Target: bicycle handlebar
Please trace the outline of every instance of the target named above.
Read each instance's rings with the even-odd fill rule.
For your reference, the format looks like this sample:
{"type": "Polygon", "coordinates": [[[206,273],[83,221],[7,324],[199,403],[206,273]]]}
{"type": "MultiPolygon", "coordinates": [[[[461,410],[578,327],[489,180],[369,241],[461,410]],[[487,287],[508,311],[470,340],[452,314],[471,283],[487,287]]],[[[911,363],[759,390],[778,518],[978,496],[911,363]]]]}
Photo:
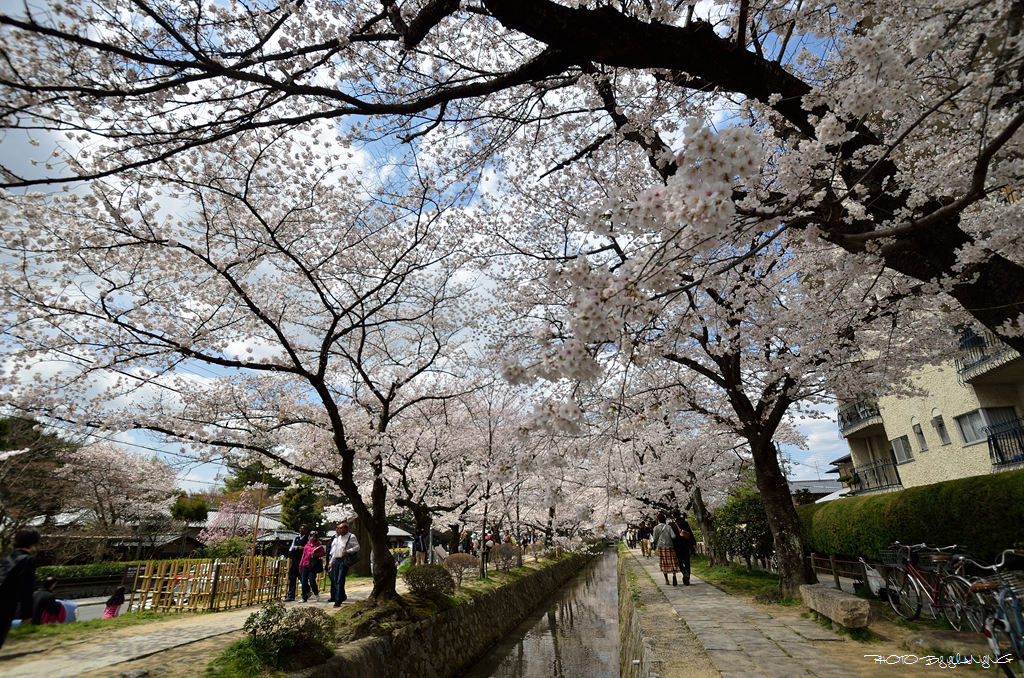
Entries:
{"type": "Polygon", "coordinates": [[[1003,551],[1000,555],[998,562],[992,565],[984,565],[968,557],[964,556],[962,558],[963,562],[968,562],[981,569],[996,571],[1004,567],[1005,565],[1006,556],[1011,553],[1018,555],[1024,555],[1024,549],[1014,549],[1010,548],[1003,551]]]}
{"type": "Polygon", "coordinates": [[[891,545],[894,546],[912,551],[916,549],[928,548],[940,552],[961,549],[966,547],[957,544],[941,547],[937,547],[936,545],[924,543],[909,545],[904,545],[897,541],[893,541],[891,545]]]}

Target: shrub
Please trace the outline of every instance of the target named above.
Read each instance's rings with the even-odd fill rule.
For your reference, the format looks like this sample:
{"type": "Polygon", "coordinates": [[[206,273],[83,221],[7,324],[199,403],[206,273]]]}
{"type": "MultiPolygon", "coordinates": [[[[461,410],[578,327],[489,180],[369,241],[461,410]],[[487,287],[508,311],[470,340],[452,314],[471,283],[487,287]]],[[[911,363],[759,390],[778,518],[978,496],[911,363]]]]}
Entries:
{"type": "Polygon", "coordinates": [[[89,577],[115,575],[124,575],[127,565],[147,561],[132,561],[128,562],[103,562],[79,565],[53,565],[36,567],[36,578],[41,579],[51,576],[59,580],[65,580],[83,577],[89,577]]]}
{"type": "Polygon", "coordinates": [[[451,574],[457,585],[461,587],[463,579],[466,573],[479,570],[480,566],[480,562],[478,558],[466,553],[455,553],[447,557],[443,563],[443,567],[451,574]]]}
{"type": "Polygon", "coordinates": [[[942,482],[883,494],[845,498],[825,503],[798,507],[802,530],[808,549],[817,553],[858,556],[877,561],[880,549],[895,541],[907,544],[918,543],[957,544],[966,545],[975,556],[992,560],[1004,549],[1013,547],[1024,539],[1024,471],[1014,471],[942,482]]]}
{"type": "Polygon", "coordinates": [[[249,641],[255,654],[265,666],[281,669],[294,668],[320,663],[333,654],[335,620],[320,609],[311,607],[297,608],[287,612],[282,602],[272,602],[250,616],[242,627],[249,635],[249,641]]]}
{"type": "Polygon", "coordinates": [[[404,573],[403,578],[412,593],[416,595],[428,598],[434,598],[453,595],[455,591],[455,584],[451,574],[442,565],[426,564],[412,567],[404,573]]]}
{"type": "Polygon", "coordinates": [[[252,549],[252,539],[251,535],[230,537],[219,541],[198,551],[197,555],[204,558],[235,558],[249,555],[252,549]]]}
{"type": "Polygon", "coordinates": [[[497,544],[491,549],[490,556],[491,561],[499,570],[508,571],[512,568],[519,553],[519,547],[511,544],[497,544]]]}

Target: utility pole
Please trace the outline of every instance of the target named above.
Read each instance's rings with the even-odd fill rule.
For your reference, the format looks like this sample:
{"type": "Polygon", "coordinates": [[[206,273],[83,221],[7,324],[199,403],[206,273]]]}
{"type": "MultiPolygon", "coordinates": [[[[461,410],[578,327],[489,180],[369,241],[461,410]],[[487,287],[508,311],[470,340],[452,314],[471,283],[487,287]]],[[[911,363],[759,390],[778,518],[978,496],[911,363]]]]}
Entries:
{"type": "Polygon", "coordinates": [[[265,489],[265,466],[260,461],[261,471],[260,491],[258,497],[256,518],[253,533],[251,556],[255,558],[256,552],[256,546],[258,534],[265,489]]]}

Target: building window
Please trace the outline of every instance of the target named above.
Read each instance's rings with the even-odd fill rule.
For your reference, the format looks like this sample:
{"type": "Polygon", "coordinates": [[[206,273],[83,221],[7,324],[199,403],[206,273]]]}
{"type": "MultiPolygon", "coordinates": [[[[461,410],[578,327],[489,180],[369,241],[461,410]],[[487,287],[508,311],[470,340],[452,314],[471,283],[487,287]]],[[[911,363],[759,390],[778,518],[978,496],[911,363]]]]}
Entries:
{"type": "Polygon", "coordinates": [[[932,424],[939,436],[942,445],[946,445],[951,444],[951,440],[943,419],[942,414],[934,414],[932,420],[932,424]]]}
{"type": "Polygon", "coordinates": [[[921,425],[915,422],[912,427],[914,433],[918,444],[921,451],[925,451],[928,450],[928,447],[921,425]]]}
{"type": "Polygon", "coordinates": [[[908,436],[903,436],[891,441],[893,451],[897,463],[902,463],[914,460],[913,459],[908,436]]]}
{"type": "Polygon", "coordinates": [[[983,442],[987,440],[987,434],[986,427],[1012,421],[1017,417],[1014,407],[1000,407],[998,408],[984,408],[970,412],[955,418],[962,438],[965,445],[983,442]]]}

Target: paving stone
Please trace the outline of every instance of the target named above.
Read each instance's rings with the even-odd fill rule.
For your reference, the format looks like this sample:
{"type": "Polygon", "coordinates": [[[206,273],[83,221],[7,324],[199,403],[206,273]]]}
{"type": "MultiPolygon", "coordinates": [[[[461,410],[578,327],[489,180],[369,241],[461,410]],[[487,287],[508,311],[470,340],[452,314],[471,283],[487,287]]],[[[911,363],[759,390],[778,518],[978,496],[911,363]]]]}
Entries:
{"type": "Polygon", "coordinates": [[[795,642],[800,642],[802,638],[798,633],[784,626],[778,627],[760,627],[761,632],[767,637],[776,643],[795,642]]]}
{"type": "Polygon", "coordinates": [[[707,650],[739,651],[740,647],[730,638],[721,634],[705,634],[695,633],[696,637],[707,650]]]}
{"type": "Polygon", "coordinates": [[[744,653],[735,651],[707,650],[707,655],[717,670],[722,671],[752,671],[758,667],[753,660],[744,653]]]}
{"type": "Polygon", "coordinates": [[[857,672],[836,662],[823,652],[812,645],[811,641],[843,641],[839,635],[808,620],[776,619],[693,577],[694,587],[665,587],[657,570],[657,563],[641,561],[666,595],[676,612],[704,646],[708,656],[724,678],[790,678],[794,676],[825,678],[845,678],[857,672]]]}

